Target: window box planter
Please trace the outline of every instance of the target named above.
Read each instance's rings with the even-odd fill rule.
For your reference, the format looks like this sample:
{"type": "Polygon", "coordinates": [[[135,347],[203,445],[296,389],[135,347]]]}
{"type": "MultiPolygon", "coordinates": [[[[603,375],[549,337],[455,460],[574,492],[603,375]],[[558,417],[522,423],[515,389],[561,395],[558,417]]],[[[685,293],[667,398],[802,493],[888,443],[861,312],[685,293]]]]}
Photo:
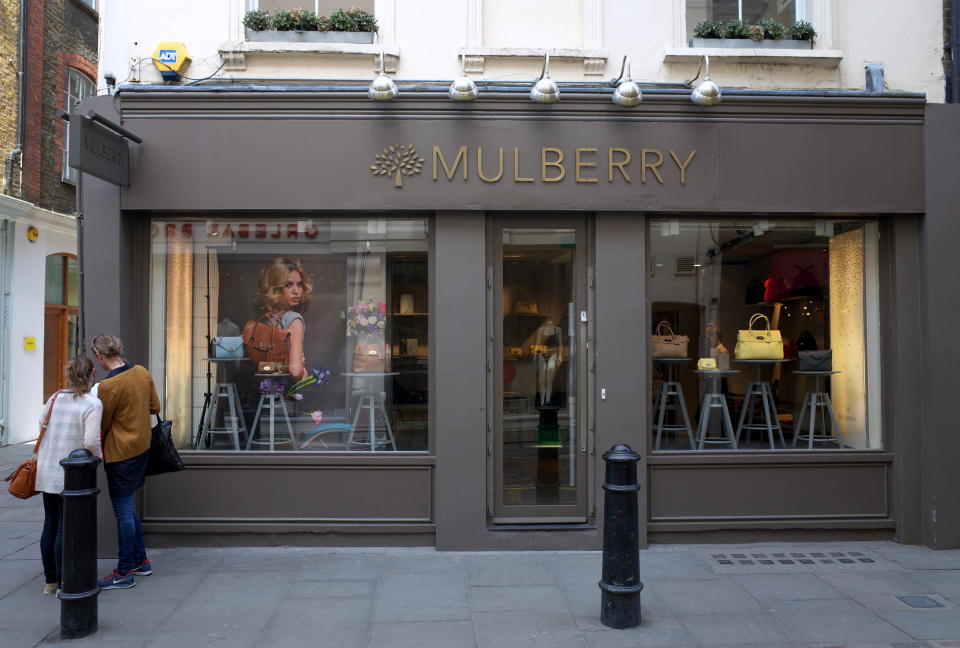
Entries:
{"type": "Polygon", "coordinates": [[[691,47],[718,48],[761,49],[812,49],[813,42],[809,40],[797,40],[791,39],[773,40],[765,39],[761,41],[757,41],[750,39],[710,38],[693,38],[690,42],[691,47]]]}
{"type": "Polygon", "coordinates": [[[374,32],[353,32],[331,31],[326,32],[314,31],[284,31],[272,30],[254,31],[246,28],[246,40],[252,42],[328,43],[346,43],[369,44],[374,43],[374,32]]]}

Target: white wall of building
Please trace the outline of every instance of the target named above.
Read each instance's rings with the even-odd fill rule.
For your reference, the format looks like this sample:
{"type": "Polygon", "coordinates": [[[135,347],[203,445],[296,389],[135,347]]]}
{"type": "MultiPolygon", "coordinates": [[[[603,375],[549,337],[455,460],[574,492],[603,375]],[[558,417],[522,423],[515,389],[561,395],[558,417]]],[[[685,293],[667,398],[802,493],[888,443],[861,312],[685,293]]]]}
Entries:
{"type": "MultiPolygon", "coordinates": [[[[691,61],[664,63],[668,50],[686,47],[685,0],[523,0],[375,0],[375,10],[382,29],[377,39],[390,51],[398,52],[396,79],[420,80],[451,79],[460,71],[456,52],[461,49],[493,48],[501,51],[485,56],[484,70],[471,76],[491,80],[527,80],[539,74],[540,60],[506,55],[519,49],[563,48],[585,57],[600,51],[606,58],[606,64],[588,71],[581,59],[558,60],[552,68],[552,78],[563,81],[601,81],[616,76],[622,55],[631,56],[633,77],[642,81],[679,82],[693,77],[697,65],[691,61]]],[[[839,51],[839,64],[830,66],[713,62],[712,75],[723,87],[761,89],[864,89],[864,64],[884,64],[887,90],[922,92],[933,102],[943,102],[942,37],[942,3],[938,0],[804,0],[805,15],[820,33],[814,49],[839,51]]],[[[194,79],[214,74],[224,61],[220,52],[243,51],[246,45],[241,21],[248,0],[169,0],[163,3],[126,0],[103,3],[101,14],[101,71],[112,71],[120,82],[132,72],[132,82],[160,82],[160,77],[149,58],[160,41],[171,40],[185,43],[194,61],[186,74],[194,79]]],[[[374,60],[369,46],[341,46],[348,53],[245,53],[241,69],[222,68],[215,76],[231,79],[372,79],[374,60]]]]}
{"type": "Polygon", "coordinates": [[[8,259],[11,291],[7,297],[10,319],[9,329],[3,331],[9,350],[7,366],[0,368],[8,375],[6,399],[7,412],[6,423],[7,443],[19,443],[37,438],[38,420],[43,404],[44,317],[46,257],[51,254],[62,253],[76,254],[75,218],[40,209],[27,203],[0,195],[0,217],[11,221],[9,236],[13,242],[12,259],[8,259]],[[36,242],[30,242],[25,234],[30,226],[36,226],[40,235],[36,242]],[[25,350],[24,340],[29,337],[36,338],[36,349],[25,350]]]}

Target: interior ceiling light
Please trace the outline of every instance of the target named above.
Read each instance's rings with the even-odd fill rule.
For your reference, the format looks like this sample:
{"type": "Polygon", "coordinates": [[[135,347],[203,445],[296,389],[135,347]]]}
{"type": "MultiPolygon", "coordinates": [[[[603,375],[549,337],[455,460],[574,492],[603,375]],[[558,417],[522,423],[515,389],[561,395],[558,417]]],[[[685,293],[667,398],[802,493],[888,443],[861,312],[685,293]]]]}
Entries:
{"type": "Polygon", "coordinates": [[[620,75],[610,83],[617,85],[612,98],[614,104],[625,107],[633,107],[639,105],[642,101],[642,94],[639,85],[631,79],[628,57],[624,55],[620,75]]]}
{"type": "Polygon", "coordinates": [[[388,101],[394,99],[398,96],[399,91],[394,81],[385,75],[384,60],[384,54],[381,49],[380,56],[380,68],[378,76],[372,82],[368,90],[368,98],[372,100],[381,101],[388,101]]]}
{"type": "Polygon", "coordinates": [[[453,81],[448,91],[448,98],[454,101],[472,101],[478,98],[479,91],[475,82],[466,75],[465,68],[465,53],[461,57],[461,73],[460,77],[453,81]]]}
{"type": "Polygon", "coordinates": [[[715,106],[721,103],[721,89],[710,79],[709,72],[709,56],[705,55],[701,58],[701,63],[705,63],[705,73],[704,80],[694,88],[691,94],[691,99],[694,104],[705,106],[715,106]]]}
{"type": "Polygon", "coordinates": [[[538,103],[557,103],[560,99],[560,92],[556,83],[549,76],[549,54],[545,53],[544,64],[541,76],[536,82],[531,90],[530,95],[531,100],[538,103]]]}

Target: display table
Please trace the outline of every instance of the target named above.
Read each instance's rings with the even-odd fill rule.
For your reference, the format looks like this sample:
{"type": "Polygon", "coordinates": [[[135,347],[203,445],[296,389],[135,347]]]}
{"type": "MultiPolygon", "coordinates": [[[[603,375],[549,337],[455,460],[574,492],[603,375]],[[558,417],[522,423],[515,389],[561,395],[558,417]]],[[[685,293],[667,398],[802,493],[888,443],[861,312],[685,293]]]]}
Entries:
{"type": "Polygon", "coordinates": [[[375,379],[396,376],[400,372],[348,372],[341,375],[351,378],[356,390],[360,393],[355,412],[346,444],[346,450],[351,450],[354,445],[363,446],[364,450],[375,451],[378,446],[385,446],[389,445],[392,450],[397,451],[395,439],[389,417],[385,407],[384,396],[375,379]],[[367,411],[366,424],[366,437],[358,436],[361,414],[365,410],[367,411]],[[384,437],[377,437],[376,419],[378,414],[382,417],[384,424],[384,437]]]}
{"type": "Polygon", "coordinates": [[[837,371],[804,371],[798,370],[793,372],[796,376],[814,377],[814,390],[806,392],[795,424],[792,445],[796,447],[798,438],[808,440],[808,449],[813,449],[814,442],[835,442],[842,445],[842,440],[836,435],[839,429],[829,394],[821,386],[822,379],[841,372],[837,371]],[[816,434],[817,413],[820,412],[822,434],[816,434]],[[805,416],[808,420],[808,429],[806,434],[799,434],[803,428],[805,416]],[[827,434],[826,423],[828,416],[831,423],[830,434],[827,434]]]}
{"type": "Polygon", "coordinates": [[[662,384],[654,406],[654,413],[655,451],[660,449],[662,435],[664,431],[673,431],[686,430],[691,449],[695,449],[695,442],[681,384],[676,379],[676,369],[681,363],[689,362],[690,358],[653,358],[653,362],[663,365],[666,369],[666,379],[662,384]],[[683,424],[665,422],[666,411],[671,407],[682,416],[683,424]]]}
{"type": "Polygon", "coordinates": [[[741,364],[753,365],[755,370],[754,381],[750,383],[744,399],[736,431],[736,436],[738,443],[744,430],[749,432],[755,430],[766,431],[770,448],[775,450],[774,430],[779,437],[781,446],[786,447],[781,425],[778,418],[776,405],[769,382],[763,378],[763,370],[767,367],[790,361],[786,359],[766,359],[764,360],[735,360],[741,364]],[[762,423],[754,423],[754,399],[759,399],[760,410],[762,417],[762,423]]]}
{"type": "Polygon", "coordinates": [[[700,417],[698,422],[697,449],[703,450],[705,444],[729,444],[733,450],[737,448],[737,442],[725,397],[721,389],[721,381],[723,377],[741,372],[738,370],[695,370],[694,372],[707,382],[707,389],[704,394],[701,406],[700,417]],[[707,436],[710,418],[713,409],[719,409],[721,414],[721,426],[724,436],[719,438],[707,436]]]}
{"type": "MultiPolygon", "coordinates": [[[[283,396],[272,393],[261,395],[246,446],[247,451],[254,445],[268,445],[270,451],[275,450],[276,444],[289,444],[292,449],[296,449],[296,444],[294,432],[288,413],[283,396]],[[275,421],[277,409],[282,413],[286,427],[288,436],[277,438],[275,434],[275,421]],[[267,440],[263,440],[262,426],[263,422],[260,418],[265,414],[268,419],[268,428],[269,432],[267,440]]],[[[275,374],[253,374],[259,378],[269,378],[276,379],[289,377],[290,374],[273,373],[275,374]]]]}

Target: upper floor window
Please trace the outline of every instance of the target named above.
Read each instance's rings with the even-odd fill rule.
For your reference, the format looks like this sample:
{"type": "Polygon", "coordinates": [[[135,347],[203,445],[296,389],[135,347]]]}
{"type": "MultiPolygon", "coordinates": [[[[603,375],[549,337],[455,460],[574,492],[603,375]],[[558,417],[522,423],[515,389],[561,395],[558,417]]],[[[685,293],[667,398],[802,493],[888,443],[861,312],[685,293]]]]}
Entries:
{"type": "Polygon", "coordinates": [[[788,26],[797,20],[804,18],[804,0],[686,0],[686,21],[688,38],[693,36],[693,29],[697,24],[707,20],[725,22],[740,20],[749,24],[756,24],[763,19],[772,19],[788,26]]]}
{"type": "MultiPolygon", "coordinates": [[[[96,88],[94,82],[80,71],[67,67],[65,83],[65,111],[71,112],[79,101],[96,93],[96,88]]],[[[62,171],[61,177],[64,182],[77,183],[77,171],[69,166],[69,122],[67,122],[64,129],[62,171]]]]}

